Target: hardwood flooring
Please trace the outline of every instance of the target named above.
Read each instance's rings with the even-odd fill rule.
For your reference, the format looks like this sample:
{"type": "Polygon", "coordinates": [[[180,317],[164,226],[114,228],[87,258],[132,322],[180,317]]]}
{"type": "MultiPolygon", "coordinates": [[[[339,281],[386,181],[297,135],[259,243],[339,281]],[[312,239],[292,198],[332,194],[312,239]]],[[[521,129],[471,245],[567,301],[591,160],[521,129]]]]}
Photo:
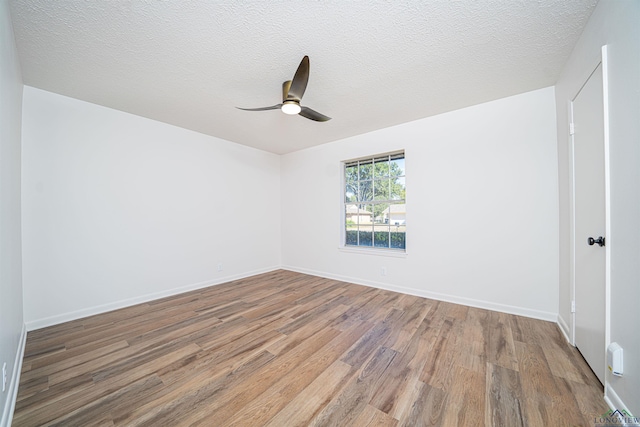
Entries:
{"type": "Polygon", "coordinates": [[[13,426],[426,426],[591,426],[594,417],[607,411],[600,384],[579,354],[552,323],[280,270],[30,332],[28,336],[13,426]]]}

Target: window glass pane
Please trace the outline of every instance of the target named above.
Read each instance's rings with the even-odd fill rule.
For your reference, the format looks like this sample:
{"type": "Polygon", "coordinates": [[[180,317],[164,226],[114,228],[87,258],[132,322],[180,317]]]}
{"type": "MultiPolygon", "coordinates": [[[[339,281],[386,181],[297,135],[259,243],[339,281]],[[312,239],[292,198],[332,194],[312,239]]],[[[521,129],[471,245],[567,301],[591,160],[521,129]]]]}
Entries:
{"type": "Polygon", "coordinates": [[[389,232],[387,231],[375,231],[374,234],[374,246],[376,247],[380,247],[389,248],[389,232]]]}
{"type": "Polygon", "coordinates": [[[390,204],[387,213],[386,218],[388,223],[391,227],[391,231],[400,231],[399,228],[402,228],[402,232],[406,226],[406,205],[403,203],[399,204],[390,204]]]}
{"type": "Polygon", "coordinates": [[[388,205],[376,205],[375,210],[379,212],[374,225],[374,247],[380,247],[389,248],[389,225],[383,221],[384,213],[388,209],[388,205]]]}
{"type": "Polygon", "coordinates": [[[358,218],[359,216],[359,224],[365,224],[369,225],[373,223],[373,206],[370,204],[360,204],[359,207],[358,218]]]}
{"type": "Polygon", "coordinates": [[[359,246],[372,246],[373,242],[373,225],[360,225],[358,233],[359,242],[359,246]]]}
{"type": "Polygon", "coordinates": [[[390,200],[389,193],[389,189],[390,179],[379,179],[374,181],[374,200],[378,201],[383,200],[390,200]]]}
{"type": "Polygon", "coordinates": [[[358,215],[358,205],[354,204],[346,204],[345,207],[345,245],[357,245],[358,215]]]}
{"type": "Polygon", "coordinates": [[[358,223],[358,205],[354,204],[348,204],[346,205],[345,206],[345,220],[346,224],[353,224],[357,225],[358,223]]]}
{"type": "Polygon", "coordinates": [[[373,178],[372,169],[372,160],[366,160],[364,161],[360,161],[359,164],[359,179],[362,180],[370,180],[373,178]]]}
{"type": "Polygon", "coordinates": [[[389,205],[385,203],[381,203],[373,205],[373,216],[375,224],[384,225],[388,227],[388,222],[386,221],[386,217],[388,210],[389,205]]]}
{"type": "Polygon", "coordinates": [[[389,176],[389,160],[388,155],[384,157],[375,159],[374,162],[374,178],[384,178],[389,176]]]}
{"type": "Polygon", "coordinates": [[[350,182],[354,182],[358,180],[358,166],[357,161],[356,163],[352,163],[348,164],[345,165],[345,182],[349,183],[350,182]]]}
{"type": "Polygon", "coordinates": [[[393,230],[390,234],[390,247],[393,249],[406,249],[406,233],[404,232],[393,232],[393,230]]]}
{"type": "Polygon", "coordinates": [[[390,164],[390,176],[394,177],[395,176],[404,176],[405,174],[405,161],[404,156],[401,158],[392,159],[390,164]]]}
{"type": "Polygon", "coordinates": [[[357,229],[347,229],[346,232],[346,239],[345,243],[346,245],[350,245],[357,246],[357,233],[358,233],[357,229]]]}
{"type": "Polygon", "coordinates": [[[389,206],[392,214],[393,222],[390,226],[390,247],[393,249],[406,249],[406,213],[405,204],[397,204],[389,206]]]}
{"type": "Polygon", "coordinates": [[[357,201],[358,184],[357,180],[356,182],[346,182],[345,187],[345,202],[353,202],[357,201]]]}
{"type": "Polygon", "coordinates": [[[373,199],[373,181],[359,181],[359,200],[357,201],[372,201],[373,199]]]}
{"type": "Polygon", "coordinates": [[[389,247],[389,226],[388,222],[385,222],[385,216],[389,209],[389,205],[384,203],[373,205],[374,229],[374,247],[389,247]]]}
{"type": "Polygon", "coordinates": [[[405,200],[406,196],[405,177],[391,178],[390,200],[405,200]]]}

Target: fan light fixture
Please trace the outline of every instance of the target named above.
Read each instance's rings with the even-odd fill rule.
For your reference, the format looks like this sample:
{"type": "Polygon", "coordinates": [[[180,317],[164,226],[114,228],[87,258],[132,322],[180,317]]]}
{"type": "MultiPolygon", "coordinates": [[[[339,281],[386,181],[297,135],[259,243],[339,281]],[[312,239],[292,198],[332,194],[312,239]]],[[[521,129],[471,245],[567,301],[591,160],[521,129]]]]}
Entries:
{"type": "Polygon", "coordinates": [[[249,108],[235,107],[246,111],[260,111],[281,109],[282,112],[288,115],[299,115],[310,120],[318,122],[325,122],[332,119],[306,106],[302,109],[300,103],[308,82],[309,74],[309,60],[308,56],[304,56],[292,80],[285,81],[282,85],[282,103],[260,108],[249,108]]]}
{"type": "Polygon", "coordinates": [[[300,104],[294,101],[286,101],[282,104],[281,108],[282,112],[286,114],[293,115],[300,113],[301,109],[300,104]]]}

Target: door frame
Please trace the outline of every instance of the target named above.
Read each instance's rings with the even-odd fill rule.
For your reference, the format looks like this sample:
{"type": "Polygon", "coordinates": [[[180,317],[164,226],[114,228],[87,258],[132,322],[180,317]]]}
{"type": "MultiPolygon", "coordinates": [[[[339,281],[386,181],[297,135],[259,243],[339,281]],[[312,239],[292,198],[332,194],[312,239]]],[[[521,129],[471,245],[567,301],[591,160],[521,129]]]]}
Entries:
{"type": "MultiPolygon", "coordinates": [[[[570,175],[571,179],[570,192],[570,273],[571,305],[575,305],[576,287],[575,279],[576,267],[575,192],[576,179],[575,174],[575,144],[574,135],[571,131],[573,120],[573,102],[598,66],[602,65],[603,89],[604,133],[603,137],[604,153],[605,205],[605,234],[606,238],[605,255],[605,339],[603,351],[606,351],[606,347],[610,344],[610,318],[611,258],[611,244],[615,242],[611,233],[610,212],[611,207],[610,198],[610,146],[609,135],[608,70],[607,45],[603,45],[599,56],[592,61],[592,65],[587,68],[584,78],[580,79],[580,85],[572,91],[573,95],[568,102],[570,135],[569,142],[570,175]]],[[[575,346],[575,310],[571,309],[571,332],[570,343],[575,346]]],[[[605,389],[607,381],[607,370],[605,365],[605,389]]]]}

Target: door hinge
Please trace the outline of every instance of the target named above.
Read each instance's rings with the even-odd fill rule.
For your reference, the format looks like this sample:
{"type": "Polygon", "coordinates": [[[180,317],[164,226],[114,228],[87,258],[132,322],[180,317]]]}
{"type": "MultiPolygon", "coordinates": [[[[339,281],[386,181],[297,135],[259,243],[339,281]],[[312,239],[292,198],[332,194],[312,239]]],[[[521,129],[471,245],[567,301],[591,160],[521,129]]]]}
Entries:
{"type": "Polygon", "coordinates": [[[569,126],[569,131],[570,135],[574,135],[575,131],[575,128],[574,123],[570,123],[569,126]]]}
{"type": "Polygon", "coordinates": [[[571,313],[575,313],[576,309],[575,308],[575,300],[574,300],[572,301],[571,302],[571,313]]]}

